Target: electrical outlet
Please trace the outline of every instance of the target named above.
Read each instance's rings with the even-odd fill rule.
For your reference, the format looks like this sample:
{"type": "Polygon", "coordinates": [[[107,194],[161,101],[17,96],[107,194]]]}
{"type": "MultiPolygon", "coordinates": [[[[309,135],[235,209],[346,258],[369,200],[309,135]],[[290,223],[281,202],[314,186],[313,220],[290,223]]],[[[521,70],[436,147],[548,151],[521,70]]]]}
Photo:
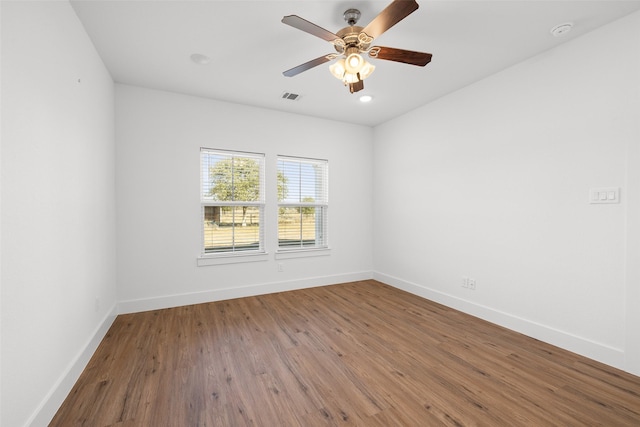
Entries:
{"type": "Polygon", "coordinates": [[[99,312],[100,310],[100,298],[98,297],[96,297],[94,303],[94,308],[95,312],[99,312]]]}
{"type": "Polygon", "coordinates": [[[278,263],[278,272],[282,272],[284,271],[284,267],[282,263],[278,263]]]}
{"type": "Polygon", "coordinates": [[[476,290],[476,280],[474,279],[469,279],[468,282],[468,286],[470,290],[476,290]]]}
{"type": "Polygon", "coordinates": [[[463,288],[468,288],[469,286],[469,281],[468,277],[462,277],[462,279],[461,284],[463,288]]]}

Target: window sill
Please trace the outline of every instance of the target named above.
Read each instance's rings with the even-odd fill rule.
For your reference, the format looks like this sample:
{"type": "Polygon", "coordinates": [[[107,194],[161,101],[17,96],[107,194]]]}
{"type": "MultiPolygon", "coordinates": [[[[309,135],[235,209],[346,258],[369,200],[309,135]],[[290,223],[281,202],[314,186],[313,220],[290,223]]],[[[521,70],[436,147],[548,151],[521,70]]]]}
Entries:
{"type": "Polygon", "coordinates": [[[264,251],[259,253],[253,253],[214,255],[202,255],[197,258],[197,266],[200,267],[205,266],[220,265],[242,263],[256,262],[267,261],[270,255],[264,251]]]}
{"type": "Polygon", "coordinates": [[[330,255],[330,248],[320,248],[316,249],[300,249],[282,250],[275,252],[275,259],[289,259],[309,257],[328,256],[330,255]]]}

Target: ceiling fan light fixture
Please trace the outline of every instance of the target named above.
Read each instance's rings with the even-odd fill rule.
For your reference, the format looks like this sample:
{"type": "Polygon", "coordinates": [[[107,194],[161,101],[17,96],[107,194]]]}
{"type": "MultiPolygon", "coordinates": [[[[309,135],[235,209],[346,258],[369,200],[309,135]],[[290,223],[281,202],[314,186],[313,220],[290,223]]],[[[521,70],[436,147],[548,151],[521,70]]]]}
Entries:
{"type": "Polygon", "coordinates": [[[329,67],[329,69],[332,75],[339,80],[341,80],[345,85],[350,84],[356,83],[370,76],[376,66],[374,66],[365,61],[364,65],[359,73],[350,72],[346,66],[346,61],[343,57],[329,67]]]}
{"type": "Polygon", "coordinates": [[[332,65],[329,68],[333,76],[342,81],[345,85],[356,83],[369,77],[374,71],[375,67],[364,59],[359,53],[359,49],[356,47],[349,47],[344,57],[342,57],[332,65]]]}

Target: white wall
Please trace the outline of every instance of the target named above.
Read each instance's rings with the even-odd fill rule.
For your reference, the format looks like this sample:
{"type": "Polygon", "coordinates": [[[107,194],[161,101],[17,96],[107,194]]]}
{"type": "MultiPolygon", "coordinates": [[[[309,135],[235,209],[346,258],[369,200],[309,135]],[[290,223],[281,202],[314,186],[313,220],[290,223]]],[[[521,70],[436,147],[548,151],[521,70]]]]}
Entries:
{"type": "Polygon", "coordinates": [[[123,85],[116,85],[118,292],[121,313],[325,284],[371,277],[372,263],[372,186],[372,128],[365,127],[123,85]],[[199,147],[266,153],[267,190],[266,247],[270,257],[264,262],[199,267],[195,264],[201,248],[199,184],[199,147]],[[277,154],[329,159],[329,226],[330,256],[280,260],[275,260],[277,215],[275,172],[277,154]],[[284,271],[278,272],[277,263],[283,263],[284,271]]]}
{"type": "Polygon", "coordinates": [[[538,56],[374,129],[374,262],[376,278],[607,363],[640,374],[638,344],[640,333],[638,290],[639,190],[638,178],[640,133],[640,14],[635,14],[538,56]],[[615,186],[623,188],[621,205],[589,205],[589,188],[615,186]],[[475,292],[460,286],[463,275],[477,280],[475,292]]]}
{"type": "Polygon", "coordinates": [[[65,397],[115,313],[115,198],[114,89],[112,81],[68,2],[2,2],[2,222],[1,226],[2,246],[2,420],[2,426],[46,425],[65,397]]]}

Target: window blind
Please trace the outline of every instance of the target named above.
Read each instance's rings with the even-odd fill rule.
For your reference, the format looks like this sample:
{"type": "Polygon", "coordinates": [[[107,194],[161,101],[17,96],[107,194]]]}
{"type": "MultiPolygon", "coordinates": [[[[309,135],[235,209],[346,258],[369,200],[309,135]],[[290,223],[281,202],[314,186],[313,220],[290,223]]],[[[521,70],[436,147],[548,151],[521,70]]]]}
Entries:
{"type": "Polygon", "coordinates": [[[278,197],[279,203],[278,226],[278,240],[280,249],[297,249],[324,248],[328,246],[327,239],[328,217],[328,162],[324,160],[278,156],[278,197]]]}
{"type": "Polygon", "coordinates": [[[238,152],[201,148],[201,169],[200,192],[201,196],[203,241],[202,252],[205,254],[230,253],[252,251],[264,252],[264,158],[264,154],[238,152]]]}

